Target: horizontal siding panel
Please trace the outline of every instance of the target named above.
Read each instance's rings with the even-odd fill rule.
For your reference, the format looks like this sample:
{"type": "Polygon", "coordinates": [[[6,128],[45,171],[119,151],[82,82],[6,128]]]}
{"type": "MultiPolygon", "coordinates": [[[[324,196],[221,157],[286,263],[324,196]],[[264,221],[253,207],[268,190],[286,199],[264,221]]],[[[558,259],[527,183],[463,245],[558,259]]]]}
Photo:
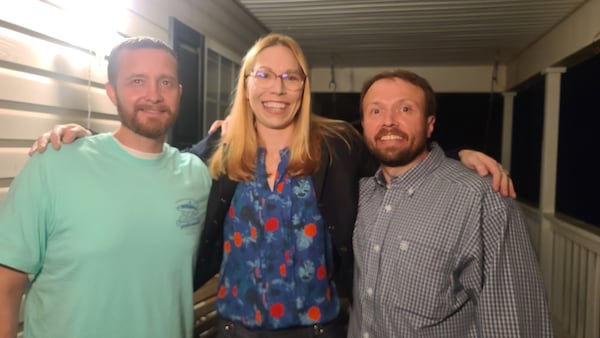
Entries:
{"type": "MultiPolygon", "coordinates": [[[[4,109],[0,109],[0,138],[10,140],[35,140],[42,134],[58,124],[72,123],[76,123],[87,126],[87,117],[67,114],[61,115],[23,111],[4,109]]],[[[114,131],[121,123],[117,120],[108,120],[92,118],[89,126],[94,130],[100,132],[107,132],[114,131]]]]}
{"type": "Polygon", "coordinates": [[[97,132],[112,132],[116,130],[120,125],[120,121],[102,120],[94,120],[93,118],[91,123],[90,128],[97,132]]]}
{"type": "Polygon", "coordinates": [[[106,95],[105,90],[96,87],[88,88],[88,86],[65,82],[42,76],[6,69],[0,68],[0,100],[4,100],[48,106],[60,108],[84,111],[88,111],[88,98],[93,112],[96,112],[116,115],[116,110],[106,95]]]}
{"type": "Polygon", "coordinates": [[[36,140],[40,135],[49,130],[55,125],[63,123],[71,122],[75,119],[72,117],[50,114],[11,110],[4,109],[0,109],[0,138],[11,140],[36,140]]]}
{"type": "Polygon", "coordinates": [[[151,21],[147,18],[143,16],[137,15],[131,11],[127,11],[127,13],[125,13],[127,25],[118,31],[127,36],[150,36],[161,40],[169,43],[169,32],[166,24],[164,28],[151,21]]]}
{"type": "Polygon", "coordinates": [[[106,71],[107,62],[102,58],[98,58],[87,52],[70,47],[64,46],[5,28],[0,27],[0,60],[10,62],[14,65],[18,65],[53,73],[59,73],[63,75],[86,80],[90,79],[91,81],[102,84],[106,82],[107,78],[106,71]]]}
{"type": "Polygon", "coordinates": [[[15,177],[25,164],[29,158],[28,153],[28,148],[0,148],[0,178],[10,178],[15,177]]]}
{"type": "Polygon", "coordinates": [[[100,54],[107,55],[109,51],[105,46],[114,44],[123,39],[113,27],[116,13],[113,13],[112,21],[107,18],[97,17],[87,18],[59,8],[44,1],[12,1],[0,7],[0,25],[11,26],[3,24],[1,20],[20,27],[36,32],[43,37],[47,36],[65,45],[72,45],[84,50],[101,50],[100,54]],[[101,26],[99,20],[105,20],[101,26]]]}

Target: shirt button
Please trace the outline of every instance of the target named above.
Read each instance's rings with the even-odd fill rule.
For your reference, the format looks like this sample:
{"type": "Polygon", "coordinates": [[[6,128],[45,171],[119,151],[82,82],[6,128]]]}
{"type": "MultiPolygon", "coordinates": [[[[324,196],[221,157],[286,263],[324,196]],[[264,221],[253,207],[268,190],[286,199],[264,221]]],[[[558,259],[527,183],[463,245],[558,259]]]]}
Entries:
{"type": "Polygon", "coordinates": [[[380,249],[380,245],[374,245],[373,250],[377,253],[379,253],[381,248],[380,249]]]}
{"type": "Polygon", "coordinates": [[[386,205],[384,209],[385,209],[386,212],[390,212],[392,209],[391,205],[386,205]]]}
{"type": "Polygon", "coordinates": [[[372,288],[368,288],[367,291],[368,296],[372,296],[373,294],[373,290],[372,288]]]}
{"type": "Polygon", "coordinates": [[[408,250],[409,246],[409,243],[406,241],[401,241],[399,246],[400,250],[404,251],[408,250]]]}

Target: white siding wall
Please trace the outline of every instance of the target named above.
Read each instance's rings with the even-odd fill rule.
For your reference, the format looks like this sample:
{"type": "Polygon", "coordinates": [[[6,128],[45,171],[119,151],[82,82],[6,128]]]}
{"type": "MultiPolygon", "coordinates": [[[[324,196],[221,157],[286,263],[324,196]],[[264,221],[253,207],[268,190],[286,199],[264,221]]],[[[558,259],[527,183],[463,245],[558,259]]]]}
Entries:
{"type": "Polygon", "coordinates": [[[113,131],[118,125],[118,115],[105,94],[103,85],[106,80],[106,66],[105,57],[111,47],[124,36],[148,35],[169,41],[169,18],[173,16],[205,35],[207,46],[237,62],[243,53],[260,35],[265,33],[264,28],[245,12],[232,0],[190,2],[185,0],[161,1],[156,0],[130,1],[129,6],[111,14],[109,18],[96,17],[103,13],[87,13],[75,14],[39,0],[22,0],[16,1],[0,0],[0,206],[4,200],[10,183],[28,159],[27,149],[39,135],[58,123],[74,122],[87,125],[89,109],[91,113],[89,126],[96,131],[113,131]]]}
{"type": "Polygon", "coordinates": [[[116,112],[104,93],[105,71],[106,65],[103,58],[97,58],[73,45],[55,37],[45,36],[22,26],[13,26],[1,20],[0,25],[0,204],[4,198],[9,184],[28,159],[27,148],[40,134],[58,123],[75,122],[87,125],[88,107],[91,111],[91,127],[100,131],[111,131],[118,125],[116,112]]]}

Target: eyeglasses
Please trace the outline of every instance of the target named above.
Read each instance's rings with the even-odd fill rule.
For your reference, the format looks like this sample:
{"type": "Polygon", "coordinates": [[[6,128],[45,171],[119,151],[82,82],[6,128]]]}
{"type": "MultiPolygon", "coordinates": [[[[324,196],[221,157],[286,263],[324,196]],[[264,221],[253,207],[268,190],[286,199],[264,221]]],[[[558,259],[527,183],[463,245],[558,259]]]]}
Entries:
{"type": "Polygon", "coordinates": [[[265,89],[270,88],[274,85],[276,79],[281,78],[285,87],[289,90],[293,90],[294,91],[302,89],[304,83],[305,77],[303,74],[295,72],[286,72],[278,75],[271,71],[267,70],[256,70],[248,75],[253,77],[257,86],[265,89]]]}

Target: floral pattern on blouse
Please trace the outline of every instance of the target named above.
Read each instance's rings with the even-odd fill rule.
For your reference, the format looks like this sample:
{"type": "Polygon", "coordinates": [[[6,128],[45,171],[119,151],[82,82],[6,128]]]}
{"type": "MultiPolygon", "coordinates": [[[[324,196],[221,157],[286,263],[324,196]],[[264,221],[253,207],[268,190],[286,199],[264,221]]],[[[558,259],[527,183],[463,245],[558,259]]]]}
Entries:
{"type": "Polygon", "coordinates": [[[224,253],[218,288],[217,310],[222,317],[242,323],[245,327],[271,330],[324,323],[335,319],[339,312],[339,301],[330,270],[332,263],[332,245],[330,236],[324,225],[322,217],[318,209],[315,191],[310,177],[292,177],[286,173],[290,154],[287,148],[280,151],[280,162],[276,173],[273,190],[268,186],[265,164],[265,149],[259,147],[255,179],[239,183],[237,187],[224,223],[224,253]]]}

